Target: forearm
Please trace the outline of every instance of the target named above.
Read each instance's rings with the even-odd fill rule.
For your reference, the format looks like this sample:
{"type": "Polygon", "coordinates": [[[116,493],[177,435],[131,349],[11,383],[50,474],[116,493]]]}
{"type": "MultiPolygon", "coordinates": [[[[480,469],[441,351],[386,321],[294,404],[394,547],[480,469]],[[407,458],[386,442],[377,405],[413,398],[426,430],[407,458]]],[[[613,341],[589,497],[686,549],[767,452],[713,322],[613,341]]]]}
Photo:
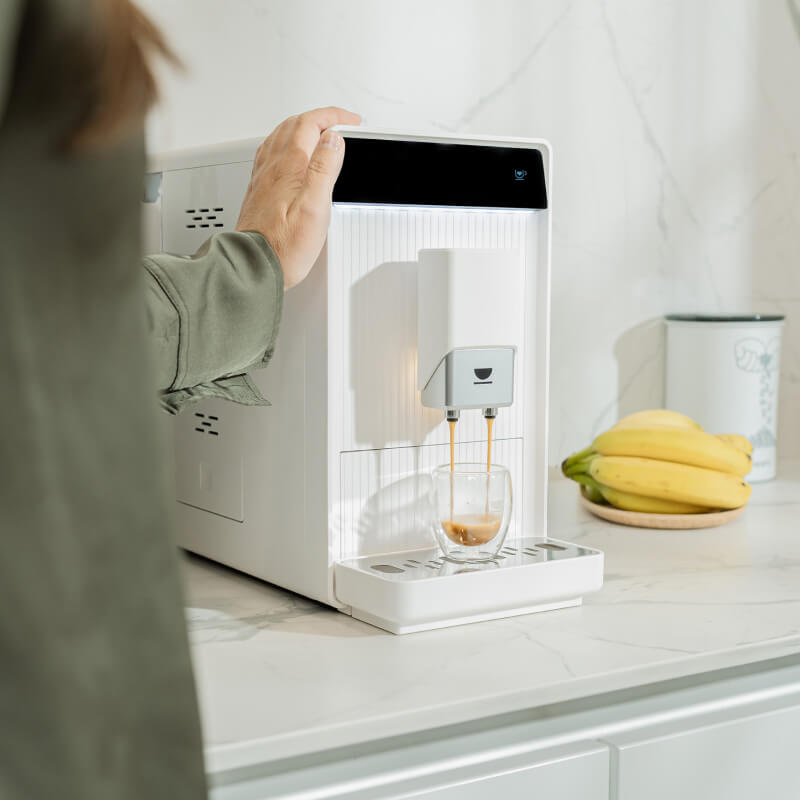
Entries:
{"type": "Polygon", "coordinates": [[[268,243],[259,233],[231,233],[213,235],[191,258],[162,254],[146,257],[144,263],[147,286],[146,305],[148,325],[152,339],[158,388],[167,393],[186,391],[265,365],[273,353],[280,321],[283,298],[283,274],[278,260],[268,243]]]}

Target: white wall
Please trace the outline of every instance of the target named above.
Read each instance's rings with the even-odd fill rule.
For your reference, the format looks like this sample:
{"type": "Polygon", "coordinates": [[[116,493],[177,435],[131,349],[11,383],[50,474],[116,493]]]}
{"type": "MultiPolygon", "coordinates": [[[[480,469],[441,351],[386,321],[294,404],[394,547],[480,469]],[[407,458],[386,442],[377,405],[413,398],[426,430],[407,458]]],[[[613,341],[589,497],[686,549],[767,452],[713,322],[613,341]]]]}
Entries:
{"type": "Polygon", "coordinates": [[[139,0],[161,25],[186,64],[186,74],[164,73],[162,107],[149,122],[150,148],[160,150],[264,134],[289,113],[333,103],[361,112],[370,126],[546,137],[555,151],[554,189],[552,462],[579,448],[622,413],[663,403],[663,327],[658,318],[667,311],[776,310],[787,314],[783,356],[779,447],[781,455],[800,455],[800,39],[793,23],[794,0],[484,0],[337,0],[139,0]]]}

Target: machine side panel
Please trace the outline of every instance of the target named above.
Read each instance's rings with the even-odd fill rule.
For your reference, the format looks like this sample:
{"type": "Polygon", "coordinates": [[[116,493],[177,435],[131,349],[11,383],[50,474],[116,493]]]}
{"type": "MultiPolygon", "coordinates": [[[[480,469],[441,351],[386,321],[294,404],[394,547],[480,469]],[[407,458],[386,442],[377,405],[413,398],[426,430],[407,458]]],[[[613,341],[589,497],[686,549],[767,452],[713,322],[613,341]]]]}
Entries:
{"type": "Polygon", "coordinates": [[[179,254],[192,254],[212,234],[235,229],[241,203],[249,181],[251,166],[250,162],[239,163],[164,172],[161,190],[162,194],[163,249],[167,252],[179,254]]]}
{"type": "MultiPolygon", "coordinates": [[[[180,546],[322,602],[335,604],[328,555],[326,473],[327,413],[327,262],[325,250],[307,279],[284,296],[283,316],[275,352],[268,368],[250,373],[271,406],[252,407],[211,399],[201,401],[174,418],[178,499],[175,519],[180,546]]],[[[168,251],[191,254],[215,228],[187,228],[192,216],[221,215],[223,230],[234,225],[249,177],[250,164],[232,164],[165,172],[162,189],[164,245],[168,251]]]]}

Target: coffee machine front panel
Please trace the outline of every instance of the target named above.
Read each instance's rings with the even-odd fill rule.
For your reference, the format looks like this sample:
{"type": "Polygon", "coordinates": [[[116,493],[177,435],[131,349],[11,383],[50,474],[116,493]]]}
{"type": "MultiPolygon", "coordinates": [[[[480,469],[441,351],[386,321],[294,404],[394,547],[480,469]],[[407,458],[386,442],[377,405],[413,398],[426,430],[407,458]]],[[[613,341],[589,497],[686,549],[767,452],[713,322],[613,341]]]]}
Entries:
{"type": "MultiPolygon", "coordinates": [[[[432,538],[426,520],[426,480],[431,468],[448,461],[449,431],[443,407],[427,407],[420,384],[418,357],[441,358],[436,346],[454,348],[454,361],[470,362],[465,346],[509,345],[514,348],[513,404],[500,410],[494,423],[494,460],[510,467],[515,488],[514,518],[508,535],[511,540],[528,528],[544,536],[545,504],[544,470],[525,478],[526,450],[545,461],[547,365],[535,343],[547,337],[549,289],[549,218],[545,175],[550,156],[543,143],[382,136],[356,129],[345,132],[347,158],[335,194],[328,244],[329,283],[329,376],[341,388],[329,391],[329,447],[340,463],[331,465],[329,489],[337,536],[334,549],[336,560],[416,547],[432,538]],[[418,326],[421,313],[443,332],[433,347],[422,348],[418,326]],[[529,379],[539,391],[530,392],[529,379]]],[[[456,461],[486,459],[487,427],[480,410],[462,412],[455,434],[456,461]]],[[[481,408],[478,401],[464,407],[481,408]]]]}
{"type": "MultiPolygon", "coordinates": [[[[389,544],[391,549],[409,549],[431,535],[426,526],[412,530],[384,511],[372,537],[363,533],[371,527],[375,508],[384,505],[368,487],[384,497],[448,459],[449,435],[443,409],[425,407],[418,384],[417,276],[419,250],[434,248],[477,248],[526,253],[532,265],[536,263],[536,235],[535,212],[381,206],[335,205],[329,236],[330,315],[329,372],[332,382],[340,381],[341,390],[331,392],[329,416],[332,453],[343,454],[339,486],[331,486],[331,498],[339,497],[340,507],[334,510],[341,535],[336,552],[338,558],[375,553],[389,544]]],[[[494,431],[498,464],[506,443],[518,442],[519,466],[512,465],[512,480],[522,483],[526,358],[525,341],[518,342],[515,403],[498,414],[494,431]]],[[[478,410],[464,412],[456,429],[456,444],[461,450],[470,446],[477,462],[486,458],[487,426],[478,410]]],[[[525,492],[519,492],[511,538],[523,522],[525,492]]],[[[414,513],[422,519],[423,491],[414,513]]]]}

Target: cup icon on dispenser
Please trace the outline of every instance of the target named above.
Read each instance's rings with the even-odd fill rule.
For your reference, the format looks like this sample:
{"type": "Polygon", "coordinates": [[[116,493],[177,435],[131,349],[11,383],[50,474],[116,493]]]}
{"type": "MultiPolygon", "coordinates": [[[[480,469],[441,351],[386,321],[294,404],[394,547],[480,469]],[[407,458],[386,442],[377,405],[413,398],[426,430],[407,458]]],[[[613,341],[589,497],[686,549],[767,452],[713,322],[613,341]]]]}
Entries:
{"type": "Polygon", "coordinates": [[[514,169],[514,179],[517,181],[524,181],[528,175],[527,170],[523,169],[514,169]]]}

